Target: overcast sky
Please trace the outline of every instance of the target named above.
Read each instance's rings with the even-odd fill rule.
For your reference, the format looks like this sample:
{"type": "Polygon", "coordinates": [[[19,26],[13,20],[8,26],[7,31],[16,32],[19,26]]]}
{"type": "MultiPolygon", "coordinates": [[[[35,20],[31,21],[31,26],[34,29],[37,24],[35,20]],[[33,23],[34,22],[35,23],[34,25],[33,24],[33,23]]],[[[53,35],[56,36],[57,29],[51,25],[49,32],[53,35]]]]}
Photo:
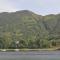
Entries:
{"type": "Polygon", "coordinates": [[[0,12],[12,12],[20,10],[30,10],[37,13],[41,15],[51,14],[60,13],[60,0],[0,0],[0,12]]]}

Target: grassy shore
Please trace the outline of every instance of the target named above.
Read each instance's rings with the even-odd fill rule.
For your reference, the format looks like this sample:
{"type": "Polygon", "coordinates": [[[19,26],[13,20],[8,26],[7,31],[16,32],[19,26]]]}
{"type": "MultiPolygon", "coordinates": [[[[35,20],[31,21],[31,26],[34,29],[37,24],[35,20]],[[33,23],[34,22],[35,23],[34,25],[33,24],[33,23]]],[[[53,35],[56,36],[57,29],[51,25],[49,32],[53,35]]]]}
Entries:
{"type": "Polygon", "coordinates": [[[54,51],[60,49],[57,47],[55,48],[50,48],[38,49],[25,49],[27,48],[23,49],[0,49],[0,51],[54,51]]]}

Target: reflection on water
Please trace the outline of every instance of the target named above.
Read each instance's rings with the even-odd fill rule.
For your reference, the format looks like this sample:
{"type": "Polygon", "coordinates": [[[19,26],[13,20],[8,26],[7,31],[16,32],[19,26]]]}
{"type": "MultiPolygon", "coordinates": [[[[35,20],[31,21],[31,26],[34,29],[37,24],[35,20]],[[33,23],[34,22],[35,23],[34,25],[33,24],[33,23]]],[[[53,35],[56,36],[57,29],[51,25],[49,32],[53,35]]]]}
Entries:
{"type": "Polygon", "coordinates": [[[20,51],[22,52],[0,52],[0,60],[60,60],[60,51],[26,51],[24,52],[20,51]]]}

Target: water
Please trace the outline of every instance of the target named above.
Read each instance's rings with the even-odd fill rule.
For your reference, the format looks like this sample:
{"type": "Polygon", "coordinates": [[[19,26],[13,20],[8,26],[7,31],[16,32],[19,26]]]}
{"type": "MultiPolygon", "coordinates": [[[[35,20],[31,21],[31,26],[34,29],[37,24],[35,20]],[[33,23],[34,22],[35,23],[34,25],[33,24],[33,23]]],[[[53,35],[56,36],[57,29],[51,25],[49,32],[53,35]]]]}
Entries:
{"type": "Polygon", "coordinates": [[[60,60],[60,51],[26,51],[24,52],[0,52],[0,60],[60,60]]]}

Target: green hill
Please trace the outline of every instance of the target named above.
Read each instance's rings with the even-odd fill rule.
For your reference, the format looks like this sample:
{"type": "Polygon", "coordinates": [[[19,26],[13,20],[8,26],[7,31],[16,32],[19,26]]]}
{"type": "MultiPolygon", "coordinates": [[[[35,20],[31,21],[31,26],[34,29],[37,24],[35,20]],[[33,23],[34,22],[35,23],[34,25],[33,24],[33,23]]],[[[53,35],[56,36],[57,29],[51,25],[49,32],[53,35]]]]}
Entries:
{"type": "Polygon", "coordinates": [[[52,15],[54,14],[46,15],[47,16],[38,15],[33,12],[26,10],[21,10],[23,11],[19,11],[10,13],[6,12],[0,13],[0,48],[49,48],[55,46],[59,46],[60,44],[60,14],[52,15]],[[15,42],[20,41],[17,43],[15,42]]]}

